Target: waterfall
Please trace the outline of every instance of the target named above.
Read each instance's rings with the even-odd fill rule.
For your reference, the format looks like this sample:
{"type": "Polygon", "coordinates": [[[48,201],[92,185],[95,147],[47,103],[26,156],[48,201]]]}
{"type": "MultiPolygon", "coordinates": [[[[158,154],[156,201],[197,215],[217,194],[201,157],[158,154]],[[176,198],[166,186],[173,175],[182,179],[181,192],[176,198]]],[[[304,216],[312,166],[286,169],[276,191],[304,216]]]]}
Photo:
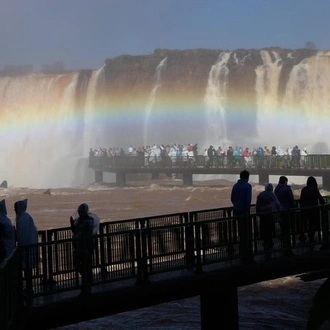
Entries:
{"type": "Polygon", "coordinates": [[[19,77],[8,77],[0,78],[0,97],[1,111],[0,134],[3,147],[3,151],[0,164],[2,179],[7,180],[9,185],[14,186],[40,188],[72,187],[83,183],[82,173],[76,173],[76,166],[83,155],[88,153],[87,144],[84,140],[84,134],[85,130],[82,124],[84,117],[84,109],[76,109],[76,91],[79,73],[58,75],[30,75],[19,77]]]}
{"type": "Polygon", "coordinates": [[[204,108],[206,119],[206,140],[204,141],[206,146],[212,145],[217,148],[219,146],[228,147],[229,142],[227,138],[227,129],[225,111],[226,111],[227,95],[227,80],[229,72],[227,65],[231,52],[223,52],[219,55],[217,63],[212,66],[209,73],[205,96],[204,99],[204,108]]]}
{"type": "Polygon", "coordinates": [[[150,119],[155,101],[156,95],[156,93],[158,89],[161,85],[161,73],[164,66],[166,65],[167,57],[165,57],[159,64],[156,69],[155,78],[155,83],[153,88],[150,94],[147,105],[145,110],[145,114],[143,132],[143,140],[144,146],[146,146],[152,144],[153,142],[151,141],[149,136],[152,131],[152,127],[149,127],[150,123],[150,119]]]}
{"type": "Polygon", "coordinates": [[[290,127],[287,127],[290,133],[289,138],[296,139],[297,136],[301,136],[303,144],[307,146],[310,151],[312,148],[317,152],[329,152],[329,146],[327,150],[319,150],[320,142],[323,147],[329,143],[328,141],[330,122],[330,95],[329,91],[330,83],[330,58],[329,53],[322,52],[318,52],[315,56],[305,59],[292,68],[287,84],[282,106],[283,112],[287,109],[293,109],[292,113],[288,115],[294,119],[288,121],[290,127]]]}
{"type": "Polygon", "coordinates": [[[282,67],[280,63],[282,59],[278,53],[264,50],[260,52],[263,64],[259,66],[255,69],[256,75],[256,80],[255,87],[256,91],[257,113],[257,126],[259,138],[262,142],[267,144],[269,140],[270,126],[274,127],[274,124],[278,122],[279,100],[279,90],[278,92],[279,79],[282,67]],[[275,59],[272,61],[271,53],[275,59]]]}
{"type": "Polygon", "coordinates": [[[85,156],[88,156],[88,152],[90,148],[108,147],[107,131],[105,125],[100,121],[98,117],[98,113],[102,111],[99,108],[99,101],[100,95],[99,91],[102,91],[104,87],[104,66],[100,69],[92,72],[91,77],[87,81],[85,108],[83,120],[84,124],[84,133],[83,131],[84,142],[83,146],[84,150],[82,151],[85,156]]]}

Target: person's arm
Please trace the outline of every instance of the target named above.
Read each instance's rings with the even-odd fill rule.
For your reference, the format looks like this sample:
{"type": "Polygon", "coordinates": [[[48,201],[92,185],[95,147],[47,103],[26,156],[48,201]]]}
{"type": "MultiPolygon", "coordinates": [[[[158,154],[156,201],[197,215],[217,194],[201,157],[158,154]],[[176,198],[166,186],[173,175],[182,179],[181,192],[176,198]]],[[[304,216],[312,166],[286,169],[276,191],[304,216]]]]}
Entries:
{"type": "Polygon", "coordinates": [[[72,216],[70,216],[70,226],[73,233],[77,232],[76,231],[75,222],[72,216]]]}
{"type": "Polygon", "coordinates": [[[321,194],[319,190],[318,191],[318,200],[320,205],[324,205],[325,204],[325,200],[321,194]]]}
{"type": "Polygon", "coordinates": [[[290,207],[290,208],[294,208],[294,197],[291,187],[290,188],[288,191],[289,193],[290,207]]]}

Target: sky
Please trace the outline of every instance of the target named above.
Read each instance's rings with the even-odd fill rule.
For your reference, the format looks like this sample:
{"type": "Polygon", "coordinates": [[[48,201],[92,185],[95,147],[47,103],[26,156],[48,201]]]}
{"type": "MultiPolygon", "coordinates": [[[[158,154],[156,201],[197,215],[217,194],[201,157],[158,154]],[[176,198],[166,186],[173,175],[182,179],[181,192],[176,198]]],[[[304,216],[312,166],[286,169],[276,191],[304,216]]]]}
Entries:
{"type": "Polygon", "coordinates": [[[249,49],[258,49],[274,46],[293,49],[304,48],[307,42],[311,42],[320,50],[330,49],[329,33],[330,29],[330,0],[0,0],[0,70],[7,65],[32,65],[36,72],[43,66],[62,61],[67,69],[76,70],[101,68],[106,59],[122,55],[149,55],[157,48],[168,49],[188,49],[199,48],[224,50],[249,49]]]}

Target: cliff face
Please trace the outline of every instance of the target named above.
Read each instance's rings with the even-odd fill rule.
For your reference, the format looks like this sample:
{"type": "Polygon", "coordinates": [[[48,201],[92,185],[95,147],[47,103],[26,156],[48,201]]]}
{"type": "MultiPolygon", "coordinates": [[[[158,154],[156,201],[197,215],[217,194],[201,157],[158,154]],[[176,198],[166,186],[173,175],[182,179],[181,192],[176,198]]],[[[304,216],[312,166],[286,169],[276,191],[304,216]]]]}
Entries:
{"type": "MultiPolygon", "coordinates": [[[[157,49],[153,54],[141,56],[131,56],[125,55],[110,59],[105,60],[105,77],[107,88],[120,94],[129,91],[137,94],[143,90],[152,88],[157,67],[164,58],[166,58],[166,65],[162,72],[162,92],[170,91],[179,94],[183,92],[189,95],[198,91],[203,97],[206,88],[212,66],[218,62],[221,54],[227,53],[231,54],[226,64],[230,73],[228,77],[228,89],[231,93],[236,94],[238,90],[248,94],[255,91],[254,83],[256,79],[256,75],[255,71],[258,66],[269,65],[263,58],[260,50],[249,50],[241,49],[231,52],[220,50],[194,49],[192,50],[168,50],[157,49]]],[[[305,59],[315,55],[316,51],[303,49],[299,50],[288,50],[276,48],[263,50],[269,54],[269,60],[274,64],[277,59],[274,54],[277,54],[281,59],[280,64],[283,68],[280,79],[284,84],[288,79],[288,75],[294,65],[295,66],[305,59]]]]}
{"type": "MultiPolygon", "coordinates": [[[[175,50],[157,49],[152,55],[138,56],[122,56],[106,60],[104,68],[104,89],[107,104],[115,105],[119,103],[125,108],[132,108],[149,116],[148,123],[140,127],[144,134],[143,144],[157,142],[168,142],[166,134],[161,134],[162,127],[173,127],[169,121],[175,108],[180,132],[173,130],[169,136],[175,138],[182,143],[195,132],[196,138],[203,141],[216,144],[237,143],[248,135],[251,138],[264,140],[263,129],[257,126],[267,124],[267,114],[270,120],[276,112],[280,117],[290,111],[297,112],[299,95],[304,90],[308,93],[314,93],[313,89],[318,87],[313,82],[318,74],[327,75],[328,73],[320,71],[320,67],[328,67],[329,56],[325,53],[304,49],[291,50],[276,48],[258,50],[249,50],[241,49],[233,51],[198,49],[188,50],[175,50]],[[153,119],[163,112],[167,112],[167,118],[163,118],[163,126],[153,119]],[[204,113],[203,118],[199,122],[190,118],[197,112],[204,113]],[[147,109],[153,91],[152,109],[147,109]],[[135,107],[138,99],[141,106],[135,107]],[[294,95],[289,95],[294,88],[294,95]]],[[[314,111],[312,107],[305,102],[304,106],[310,108],[301,111],[314,111]]],[[[294,138],[294,133],[286,138],[294,138]]],[[[275,141],[265,143],[277,143],[275,141]]]]}

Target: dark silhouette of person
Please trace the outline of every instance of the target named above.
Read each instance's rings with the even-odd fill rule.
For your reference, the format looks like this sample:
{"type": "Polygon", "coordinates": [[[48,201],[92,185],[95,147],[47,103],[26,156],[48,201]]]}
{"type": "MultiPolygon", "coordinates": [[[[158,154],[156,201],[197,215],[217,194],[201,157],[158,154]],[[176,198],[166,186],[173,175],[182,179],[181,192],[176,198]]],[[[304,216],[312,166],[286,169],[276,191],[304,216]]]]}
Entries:
{"type": "Polygon", "coordinates": [[[22,250],[22,267],[26,284],[25,292],[27,303],[31,302],[33,292],[32,283],[33,268],[36,268],[38,263],[38,252],[37,247],[29,247],[29,245],[33,245],[38,243],[38,231],[33,218],[26,210],[28,199],[17,201],[14,204],[14,208],[16,215],[16,228],[17,244],[22,250]]]}
{"type": "Polygon", "coordinates": [[[238,223],[239,241],[239,252],[241,261],[243,264],[247,264],[253,262],[252,253],[251,249],[252,245],[249,239],[251,226],[249,219],[250,210],[252,197],[252,185],[248,182],[250,174],[247,170],[240,171],[240,178],[234,185],[231,192],[231,201],[233,205],[233,216],[236,217],[238,223]]]}
{"type": "Polygon", "coordinates": [[[91,294],[91,289],[93,278],[92,272],[93,260],[93,249],[94,247],[93,240],[94,218],[89,215],[89,209],[88,204],[84,203],[79,206],[77,210],[79,216],[75,221],[71,215],[70,219],[71,229],[73,233],[75,261],[78,272],[82,275],[82,287],[80,295],[87,296],[91,294]]]}
{"type": "Polygon", "coordinates": [[[260,231],[261,239],[263,239],[264,247],[266,253],[265,258],[267,260],[271,258],[271,251],[273,247],[273,238],[275,231],[275,224],[274,220],[277,215],[273,213],[282,209],[281,205],[273,191],[273,185],[269,183],[266,183],[264,191],[258,194],[256,201],[256,212],[260,214],[260,231]]]}
{"type": "Polygon", "coordinates": [[[0,223],[0,265],[2,262],[6,257],[5,240],[5,228],[4,224],[0,223]]]}
{"type": "Polygon", "coordinates": [[[8,218],[7,213],[6,203],[5,200],[1,200],[3,201],[0,201],[0,224],[2,224],[4,228],[3,244],[4,244],[6,255],[5,257],[8,257],[12,251],[16,248],[16,238],[15,229],[10,219],[8,218]]]}
{"type": "Polygon", "coordinates": [[[215,151],[214,147],[211,145],[210,145],[207,151],[208,158],[207,167],[213,167],[214,163],[215,151]]]}
{"type": "Polygon", "coordinates": [[[288,178],[285,176],[280,176],[279,181],[274,191],[274,192],[278,199],[282,207],[283,212],[281,222],[282,235],[282,239],[283,255],[292,255],[291,246],[291,230],[294,225],[293,220],[290,216],[289,211],[290,209],[294,208],[295,204],[293,193],[291,188],[288,184],[288,178]]]}
{"type": "Polygon", "coordinates": [[[324,205],[325,201],[318,188],[317,182],[315,177],[311,176],[307,178],[306,186],[302,188],[300,195],[299,203],[301,208],[307,208],[301,211],[303,227],[302,225],[301,241],[304,243],[305,229],[307,225],[308,239],[309,237],[310,248],[313,249],[313,244],[315,241],[315,233],[321,229],[320,220],[320,212],[319,205],[324,205]]]}

